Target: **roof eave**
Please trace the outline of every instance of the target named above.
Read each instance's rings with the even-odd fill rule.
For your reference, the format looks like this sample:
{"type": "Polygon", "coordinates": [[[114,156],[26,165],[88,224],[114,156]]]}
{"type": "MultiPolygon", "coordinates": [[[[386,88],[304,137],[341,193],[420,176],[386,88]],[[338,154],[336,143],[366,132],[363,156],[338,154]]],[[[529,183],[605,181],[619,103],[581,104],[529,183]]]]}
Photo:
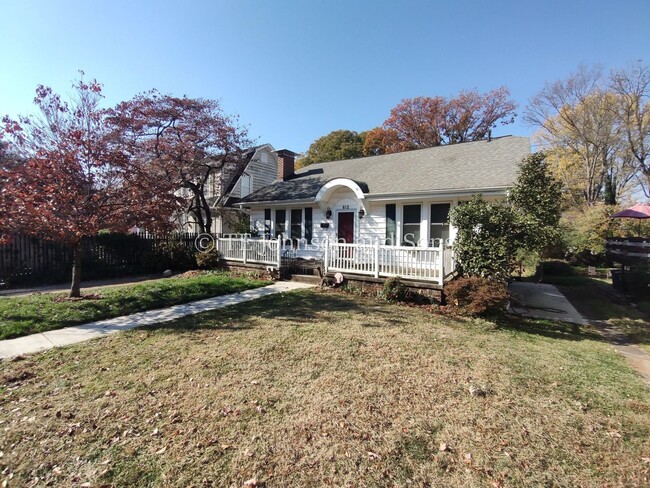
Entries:
{"type": "MultiPolygon", "coordinates": [[[[456,189],[432,190],[401,193],[367,193],[365,199],[371,201],[404,200],[416,198],[431,197],[435,198],[448,197],[468,197],[479,193],[489,195],[506,195],[511,186],[501,186],[497,187],[467,188],[456,189]]],[[[300,199],[276,200],[241,202],[234,204],[242,207],[268,205],[291,205],[309,203],[316,203],[314,198],[304,198],[300,199]]]]}
{"type": "Polygon", "coordinates": [[[449,196],[458,197],[470,196],[478,193],[485,194],[497,195],[501,194],[505,195],[512,186],[499,186],[497,187],[465,188],[451,189],[431,190],[417,191],[401,193],[370,193],[366,195],[366,199],[371,201],[394,200],[400,200],[427,197],[445,197],[449,196]]]}
{"type": "Polygon", "coordinates": [[[245,207],[265,205],[269,206],[276,205],[286,205],[308,203],[315,203],[314,198],[304,198],[302,199],[278,200],[254,201],[244,202],[240,202],[236,204],[241,208],[245,207]]]}

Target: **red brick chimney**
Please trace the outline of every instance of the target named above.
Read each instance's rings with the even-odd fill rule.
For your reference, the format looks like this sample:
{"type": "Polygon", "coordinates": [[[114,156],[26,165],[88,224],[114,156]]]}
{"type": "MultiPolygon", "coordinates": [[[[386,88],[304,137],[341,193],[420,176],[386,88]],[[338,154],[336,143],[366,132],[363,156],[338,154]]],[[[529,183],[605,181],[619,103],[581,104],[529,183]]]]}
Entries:
{"type": "Polygon", "coordinates": [[[277,156],[278,160],[277,171],[277,179],[280,181],[285,181],[290,178],[294,175],[295,165],[295,156],[298,154],[286,149],[282,149],[275,152],[277,156]]]}

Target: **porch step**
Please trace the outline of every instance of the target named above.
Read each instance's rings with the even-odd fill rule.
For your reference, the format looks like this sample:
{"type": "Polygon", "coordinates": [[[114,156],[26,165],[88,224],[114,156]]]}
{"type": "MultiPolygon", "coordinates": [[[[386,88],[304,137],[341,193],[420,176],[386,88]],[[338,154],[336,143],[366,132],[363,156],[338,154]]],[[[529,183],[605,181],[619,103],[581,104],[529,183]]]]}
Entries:
{"type": "Polygon", "coordinates": [[[303,283],[316,284],[320,284],[321,280],[319,276],[311,275],[292,275],[290,281],[303,283]]]}

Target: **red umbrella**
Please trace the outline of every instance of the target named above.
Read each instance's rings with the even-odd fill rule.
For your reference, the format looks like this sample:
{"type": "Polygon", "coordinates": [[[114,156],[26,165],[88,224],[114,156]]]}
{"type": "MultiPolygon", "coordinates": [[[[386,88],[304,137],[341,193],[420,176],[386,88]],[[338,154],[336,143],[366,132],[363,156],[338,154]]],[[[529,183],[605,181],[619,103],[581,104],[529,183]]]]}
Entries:
{"type": "Polygon", "coordinates": [[[643,219],[650,218],[650,205],[646,204],[637,204],[627,209],[623,210],[611,215],[611,218],[632,218],[643,219]]]}

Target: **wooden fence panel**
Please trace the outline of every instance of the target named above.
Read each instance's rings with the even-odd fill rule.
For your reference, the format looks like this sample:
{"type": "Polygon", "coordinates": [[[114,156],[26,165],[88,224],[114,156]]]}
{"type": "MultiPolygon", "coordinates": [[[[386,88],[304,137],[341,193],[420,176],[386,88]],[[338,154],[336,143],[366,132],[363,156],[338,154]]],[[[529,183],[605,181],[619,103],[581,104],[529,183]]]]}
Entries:
{"type": "MultiPolygon", "coordinates": [[[[103,234],[82,240],[82,279],[99,279],[123,276],[161,272],[165,269],[185,270],[194,267],[195,241],[198,234],[194,233],[171,234],[164,237],[142,232],[137,234],[103,234]]],[[[0,245],[0,286],[11,287],[34,284],[47,284],[69,281],[72,267],[72,248],[67,244],[50,241],[37,237],[18,234],[13,235],[9,243],[0,245]]]]}

